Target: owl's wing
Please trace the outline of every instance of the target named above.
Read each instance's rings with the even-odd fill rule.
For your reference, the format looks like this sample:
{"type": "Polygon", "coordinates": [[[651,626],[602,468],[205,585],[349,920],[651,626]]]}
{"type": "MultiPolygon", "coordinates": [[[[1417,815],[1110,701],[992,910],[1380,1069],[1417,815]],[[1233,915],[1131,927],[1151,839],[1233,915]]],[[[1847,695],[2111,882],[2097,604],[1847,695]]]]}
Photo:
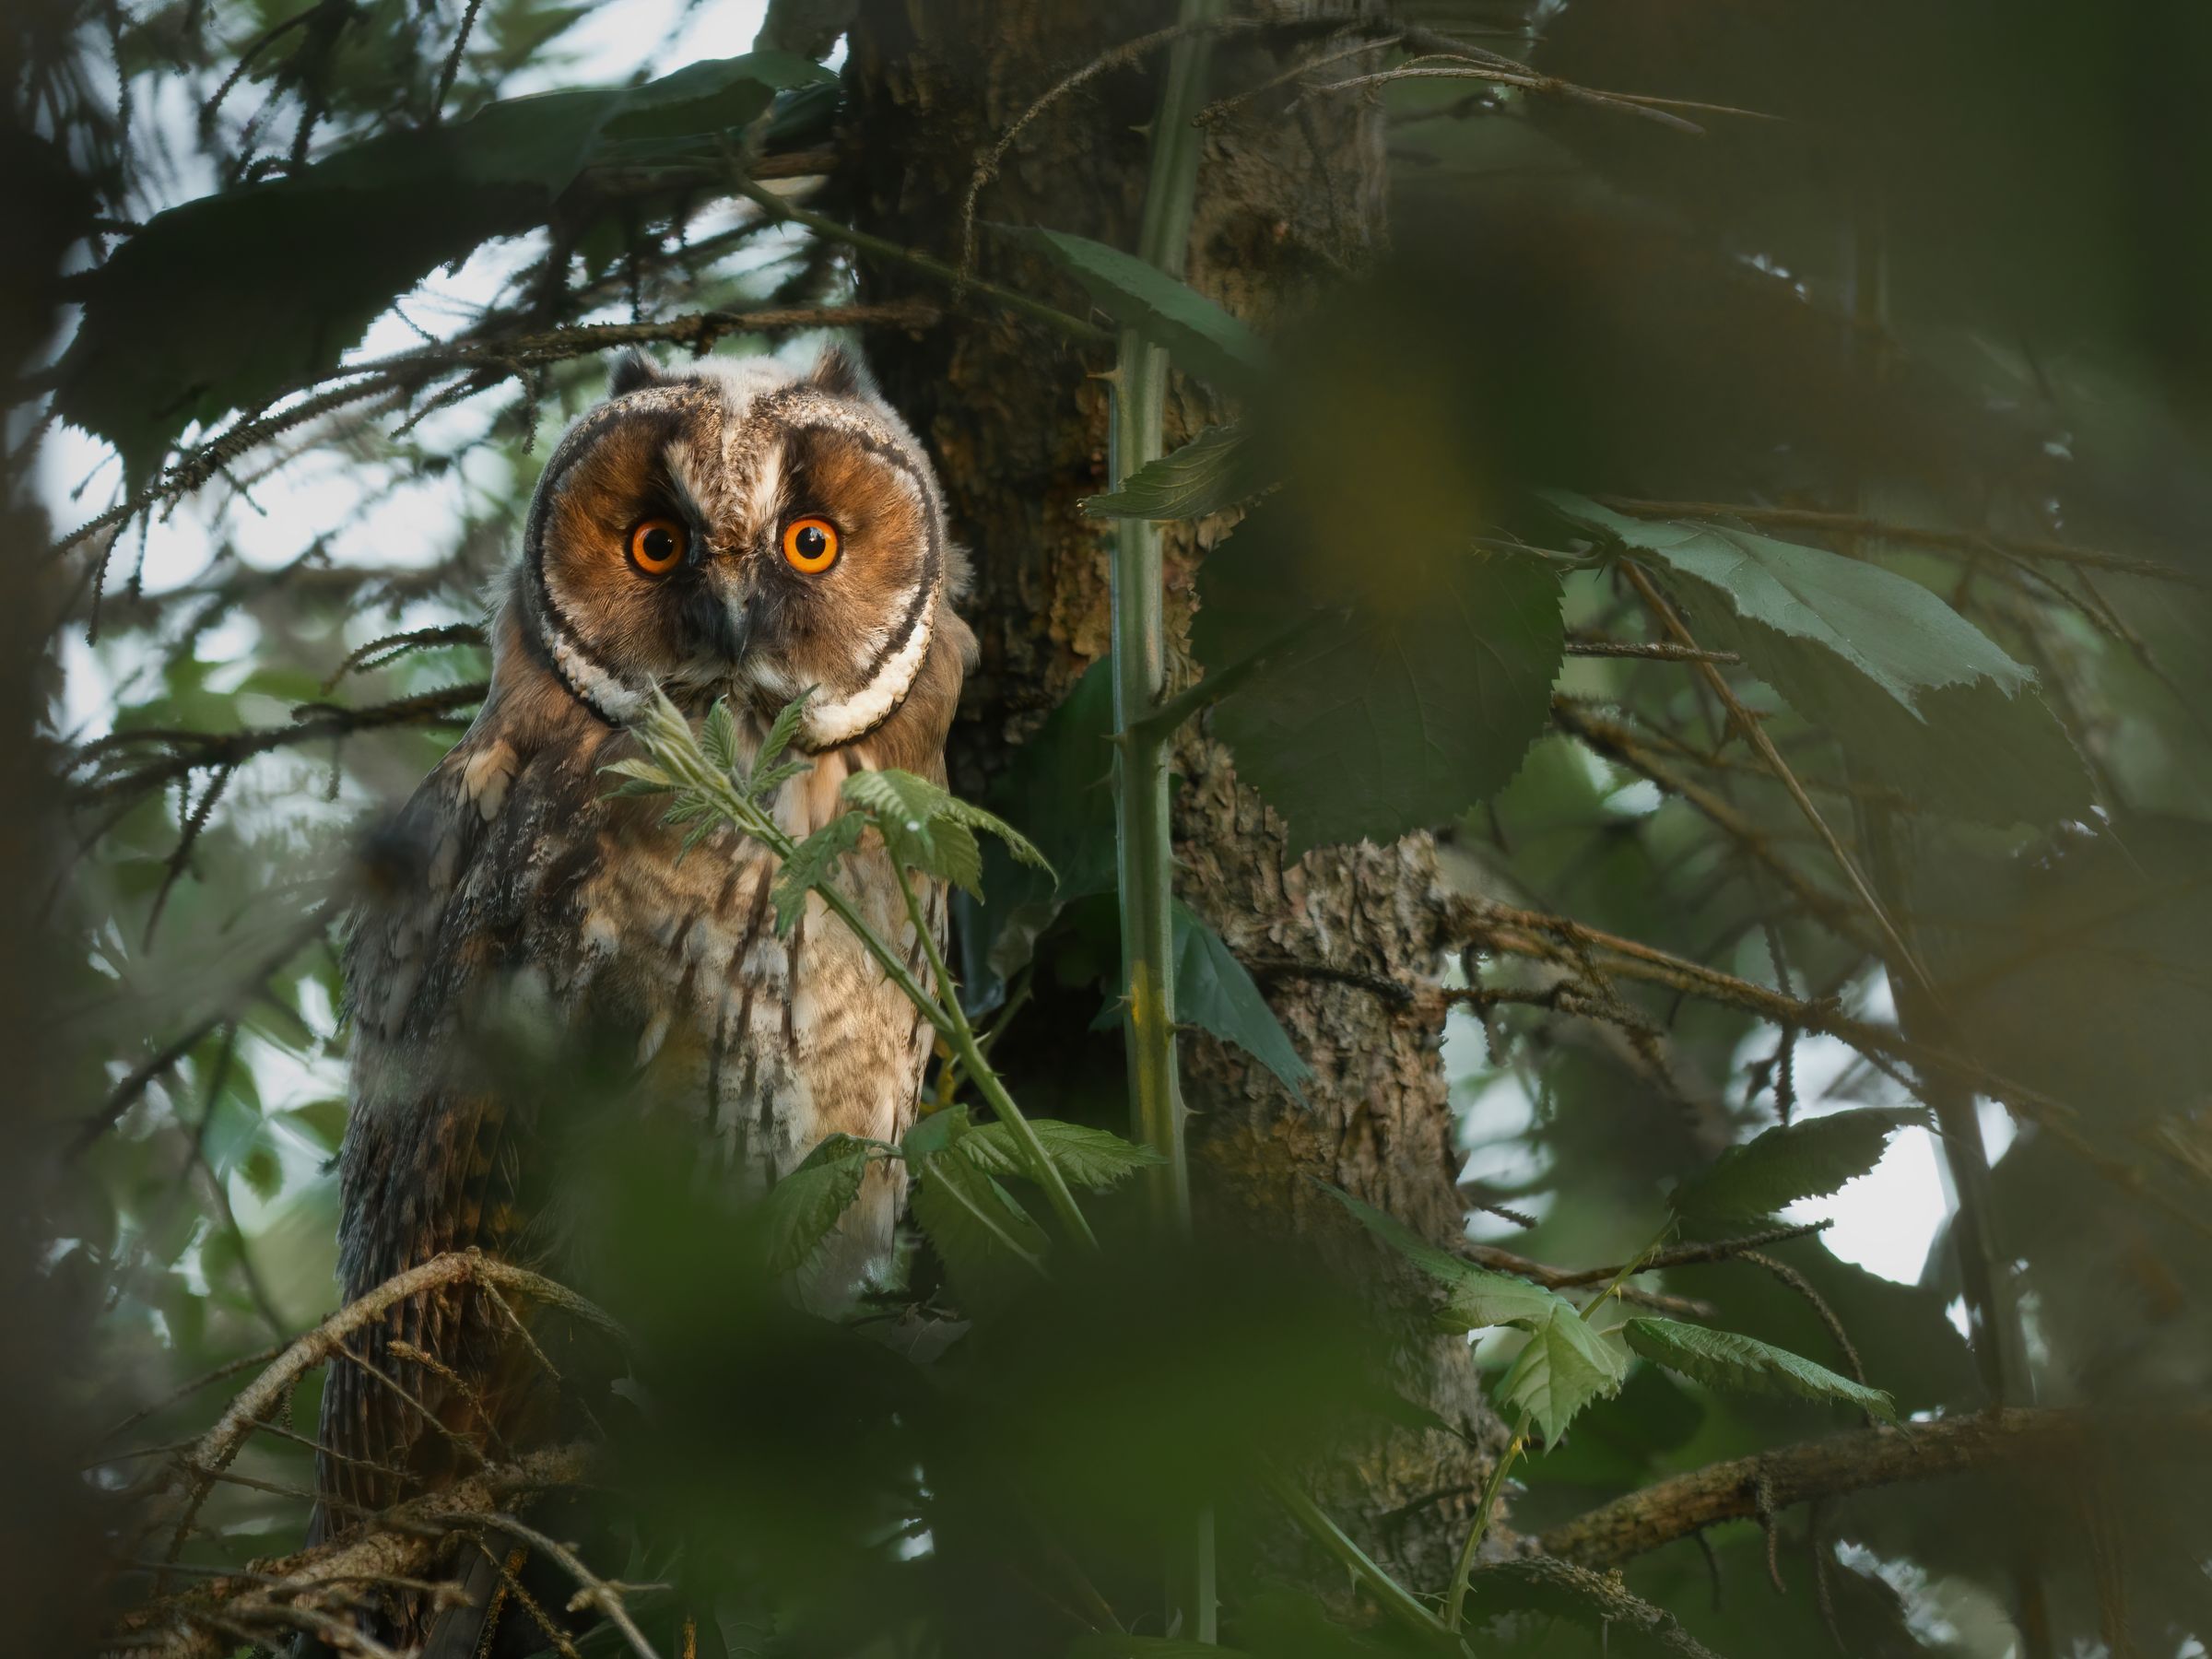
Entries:
{"type": "MultiPolygon", "coordinates": [[[[440,1253],[475,1249],[512,1260],[520,1254],[535,1115],[523,1090],[500,1090],[469,1069],[464,1014],[547,926],[547,906],[559,906],[563,866],[591,842],[591,769],[551,752],[520,763],[495,733],[471,734],[426,781],[395,824],[371,850],[367,900],[348,946],[347,975],[355,1030],[351,1107],[341,1160],[340,1279],[347,1302],[440,1253]]],[[[506,1312],[484,1291],[452,1286],[406,1300],[354,1335],[329,1368],[322,1408],[315,1538],[328,1535],[408,1496],[441,1487],[527,1440],[555,1385],[528,1357],[506,1312]]]]}

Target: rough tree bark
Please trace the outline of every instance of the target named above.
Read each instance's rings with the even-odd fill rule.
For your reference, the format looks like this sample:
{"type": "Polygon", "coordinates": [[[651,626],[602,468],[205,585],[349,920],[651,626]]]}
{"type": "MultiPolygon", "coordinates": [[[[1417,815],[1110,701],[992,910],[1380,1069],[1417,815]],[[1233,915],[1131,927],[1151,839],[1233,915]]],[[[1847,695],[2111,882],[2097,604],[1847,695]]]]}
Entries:
{"type": "MultiPolygon", "coordinates": [[[[939,460],[955,524],[974,552],[978,584],[966,607],[983,649],[956,741],[955,781],[971,789],[1108,646],[1108,536],[1076,503],[1104,488],[1107,396],[1092,375],[1111,365],[1109,351],[1081,352],[1012,317],[975,312],[926,333],[871,340],[877,374],[939,460]]],[[[1317,1175],[1382,1206],[1439,1241],[1459,1236],[1464,1214],[1440,1055],[1441,1018],[1342,983],[1284,976],[1268,982],[1272,1004],[1315,1075],[1303,1107],[1243,1054],[1201,1037],[1183,1048],[1203,1206],[1235,1192],[1316,1231],[1342,1222],[1303,1175],[1317,1175]]],[[[1029,6],[1018,0],[871,0],[858,7],[846,77],[853,111],[836,182],[842,210],[869,231],[957,260],[959,211],[979,155],[1040,96],[1103,51],[1168,23],[1167,6],[1029,6]]],[[[1435,853],[1427,837],[1288,857],[1281,825],[1237,778],[1228,752],[1194,731],[1177,755],[1179,891],[1242,957],[1331,964],[1406,984],[1433,975],[1441,947],[1435,853]]],[[[1287,117],[1278,93],[1206,129],[1189,279],[1238,313],[1264,325],[1309,305],[1323,283],[1371,257],[1383,238],[1382,131],[1377,112],[1343,99],[1287,117]]],[[[1105,73],[1056,103],[1026,130],[981,200],[982,220],[1053,227],[1133,247],[1161,57],[1105,73]]],[[[1324,1497],[1352,1533],[1423,1589],[1445,1582],[1485,1461],[1446,1434],[1383,1434],[1324,1497]]],[[[1488,1445],[1500,1440],[1463,1340],[1407,1334],[1400,1387],[1488,1445]]],[[[1214,52],[1216,96],[1278,74],[1301,44],[1290,29],[1224,34],[1214,52]]],[[[986,227],[979,235],[982,274],[1049,293],[1080,313],[1084,300],[986,227]]],[[[1194,559],[1228,525],[1172,526],[1168,544],[1171,629],[1187,629],[1194,559]]],[[[1218,414],[1203,388],[1179,380],[1167,416],[1171,446],[1218,414]]],[[[872,262],[860,274],[870,300],[923,291],[912,272],[872,262]]]]}

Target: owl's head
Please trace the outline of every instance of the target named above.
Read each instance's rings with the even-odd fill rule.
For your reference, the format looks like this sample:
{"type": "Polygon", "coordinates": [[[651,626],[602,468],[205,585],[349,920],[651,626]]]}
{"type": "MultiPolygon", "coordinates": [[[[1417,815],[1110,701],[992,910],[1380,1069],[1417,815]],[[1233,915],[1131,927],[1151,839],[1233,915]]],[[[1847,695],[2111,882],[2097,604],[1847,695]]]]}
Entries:
{"type": "Polygon", "coordinates": [[[659,687],[681,704],[721,693],[765,712],[811,690],[800,742],[813,751],[849,742],[883,725],[924,685],[945,707],[931,710],[933,722],[948,721],[970,636],[950,607],[965,566],[947,535],[939,489],[916,440],[841,352],[828,352],[810,371],[767,359],[744,359],[669,374],[634,355],[618,366],[608,399],[571,429],[551,457],[532,500],[516,595],[524,637],[566,688],[609,724],[627,724],[659,687]]]}

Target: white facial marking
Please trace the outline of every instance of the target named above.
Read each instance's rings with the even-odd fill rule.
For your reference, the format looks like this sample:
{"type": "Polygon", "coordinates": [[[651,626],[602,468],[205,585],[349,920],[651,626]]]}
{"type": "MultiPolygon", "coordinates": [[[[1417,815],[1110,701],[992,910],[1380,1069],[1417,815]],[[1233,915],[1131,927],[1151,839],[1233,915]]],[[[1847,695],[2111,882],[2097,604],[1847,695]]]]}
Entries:
{"type": "MultiPolygon", "coordinates": [[[[881,722],[908,692],[931,643],[934,626],[934,606],[922,614],[902,647],[884,663],[867,683],[848,697],[808,704],[805,727],[807,746],[818,748],[833,746],[864,733],[881,722]]],[[[900,598],[900,608],[912,602],[918,589],[909,589],[900,598]]]]}

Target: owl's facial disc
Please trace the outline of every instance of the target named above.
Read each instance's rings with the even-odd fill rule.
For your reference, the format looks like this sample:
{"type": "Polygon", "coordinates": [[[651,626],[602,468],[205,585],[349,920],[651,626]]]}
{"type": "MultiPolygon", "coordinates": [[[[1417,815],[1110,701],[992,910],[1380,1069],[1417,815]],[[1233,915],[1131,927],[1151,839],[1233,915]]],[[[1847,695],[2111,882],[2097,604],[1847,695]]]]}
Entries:
{"type": "Polygon", "coordinates": [[[852,740],[890,717],[913,684],[927,653],[948,572],[941,506],[912,440],[873,403],[843,384],[748,371],[748,376],[647,382],[587,417],[555,453],[533,508],[525,575],[537,573],[536,631],[555,671],[582,700],[617,724],[635,717],[658,685],[678,699],[729,693],[766,713],[803,692],[810,696],[800,741],[814,750],[852,740]]]}

